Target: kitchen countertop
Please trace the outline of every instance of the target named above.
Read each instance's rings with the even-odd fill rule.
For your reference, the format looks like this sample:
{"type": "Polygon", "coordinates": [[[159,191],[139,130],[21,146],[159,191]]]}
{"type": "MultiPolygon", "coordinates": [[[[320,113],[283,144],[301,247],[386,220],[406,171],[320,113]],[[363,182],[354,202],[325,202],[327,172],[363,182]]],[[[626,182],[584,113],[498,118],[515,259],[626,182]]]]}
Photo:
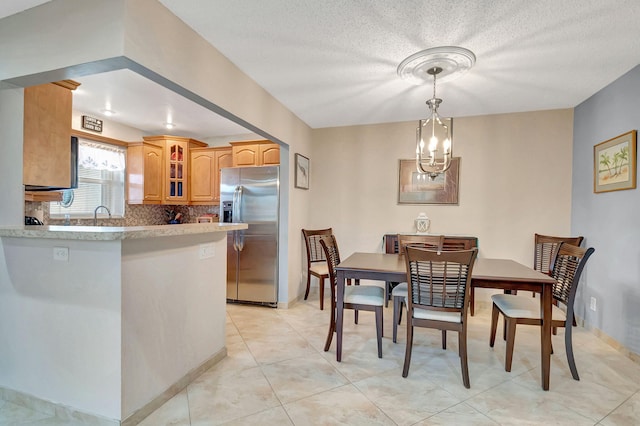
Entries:
{"type": "Polygon", "coordinates": [[[138,239],[146,238],[198,234],[225,232],[234,230],[247,229],[249,225],[242,223],[191,223],[189,224],[159,225],[153,226],[114,227],[100,226],[23,226],[0,226],[0,237],[36,238],[78,240],[102,240],[106,241],[113,240],[138,239]]]}

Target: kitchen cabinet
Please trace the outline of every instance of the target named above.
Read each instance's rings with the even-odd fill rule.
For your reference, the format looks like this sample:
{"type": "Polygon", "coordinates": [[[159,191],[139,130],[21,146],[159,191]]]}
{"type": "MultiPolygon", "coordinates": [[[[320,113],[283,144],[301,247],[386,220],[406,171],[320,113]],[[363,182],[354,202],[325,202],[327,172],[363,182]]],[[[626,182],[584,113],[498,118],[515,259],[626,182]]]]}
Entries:
{"type": "Polygon", "coordinates": [[[216,169],[216,183],[214,186],[214,201],[219,204],[220,200],[220,193],[221,169],[231,167],[233,166],[233,154],[231,148],[220,148],[216,150],[216,161],[215,165],[216,169]]]}
{"type": "Polygon", "coordinates": [[[72,92],[80,84],[71,80],[62,81],[24,88],[23,167],[23,184],[28,185],[58,187],[64,188],[71,186],[71,170],[70,166],[71,156],[72,92]]]}
{"type": "Polygon", "coordinates": [[[194,148],[190,150],[190,166],[191,174],[189,180],[190,189],[189,190],[190,204],[199,205],[207,205],[218,204],[220,200],[220,168],[229,167],[233,166],[232,157],[232,149],[229,147],[209,147],[207,148],[194,148]]]}
{"type": "Polygon", "coordinates": [[[129,204],[158,204],[185,205],[189,204],[189,174],[190,160],[189,149],[201,147],[207,147],[206,143],[193,139],[176,136],[143,136],[140,150],[127,151],[127,168],[131,169],[132,165],[137,164],[137,168],[127,172],[128,182],[129,204]]]}
{"type": "Polygon", "coordinates": [[[248,166],[280,165],[280,149],[279,145],[267,140],[262,140],[260,141],[253,141],[231,142],[233,157],[233,167],[248,166]]]}
{"type": "Polygon", "coordinates": [[[129,204],[162,204],[164,147],[161,145],[146,142],[137,142],[128,144],[127,151],[127,199],[129,204]]]}

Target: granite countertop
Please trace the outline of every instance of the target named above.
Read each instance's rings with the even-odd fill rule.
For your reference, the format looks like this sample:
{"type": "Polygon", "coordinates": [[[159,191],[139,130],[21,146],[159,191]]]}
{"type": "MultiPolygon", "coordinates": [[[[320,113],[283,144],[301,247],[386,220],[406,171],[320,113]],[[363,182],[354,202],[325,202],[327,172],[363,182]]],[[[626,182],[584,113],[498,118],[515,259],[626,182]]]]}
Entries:
{"type": "Polygon", "coordinates": [[[190,224],[122,227],[90,226],[0,226],[0,237],[36,238],[78,240],[113,240],[136,239],[158,237],[225,232],[234,230],[247,229],[248,225],[244,223],[194,223],[190,224]]]}

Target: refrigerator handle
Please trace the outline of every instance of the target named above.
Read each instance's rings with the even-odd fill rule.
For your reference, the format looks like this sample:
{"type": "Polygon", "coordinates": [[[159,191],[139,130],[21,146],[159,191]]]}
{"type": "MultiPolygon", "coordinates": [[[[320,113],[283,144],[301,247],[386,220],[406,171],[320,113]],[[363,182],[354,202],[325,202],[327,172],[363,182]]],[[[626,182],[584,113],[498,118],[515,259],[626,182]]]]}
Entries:
{"type": "Polygon", "coordinates": [[[232,203],[231,207],[232,211],[232,222],[238,222],[239,210],[239,204],[238,202],[240,186],[236,186],[233,193],[232,198],[232,203]]]}
{"type": "MultiPolygon", "coordinates": [[[[232,204],[232,222],[241,222],[242,220],[241,216],[243,187],[239,184],[234,190],[232,204]]],[[[234,233],[234,249],[239,252],[243,250],[244,242],[244,231],[240,230],[236,230],[234,233]]]]}
{"type": "MultiPolygon", "coordinates": [[[[236,202],[236,207],[235,205],[236,211],[232,214],[239,219],[235,222],[242,222],[242,216],[241,218],[242,210],[242,185],[238,185],[235,192],[237,193],[236,202]]],[[[244,230],[238,229],[237,234],[236,242],[237,246],[236,250],[241,252],[244,247],[244,230]]]]}
{"type": "Polygon", "coordinates": [[[237,242],[237,251],[242,251],[244,247],[244,230],[237,230],[237,237],[238,235],[237,242]]]}
{"type": "Polygon", "coordinates": [[[234,210],[234,221],[237,222],[242,222],[242,208],[243,188],[240,184],[236,188],[235,193],[237,194],[236,199],[236,205],[234,210]],[[237,219],[236,221],[235,219],[236,217],[237,219]]]}

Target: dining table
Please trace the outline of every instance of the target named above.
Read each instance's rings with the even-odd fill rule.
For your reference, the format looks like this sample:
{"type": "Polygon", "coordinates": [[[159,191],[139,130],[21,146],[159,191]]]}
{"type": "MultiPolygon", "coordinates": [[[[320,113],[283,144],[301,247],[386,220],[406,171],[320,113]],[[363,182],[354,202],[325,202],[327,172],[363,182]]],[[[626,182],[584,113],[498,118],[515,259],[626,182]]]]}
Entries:
{"type": "MultiPolygon", "coordinates": [[[[555,280],[550,276],[510,259],[477,258],[472,269],[471,287],[490,288],[512,291],[517,290],[526,290],[541,293],[540,304],[542,321],[541,334],[541,378],[543,390],[549,390],[549,381],[552,349],[551,342],[552,328],[551,324],[552,302],[552,291],[555,280]]],[[[337,277],[336,300],[336,360],[340,363],[342,356],[342,340],[344,316],[344,298],[345,280],[350,279],[363,279],[377,281],[407,282],[406,261],[404,257],[398,254],[355,252],[337,265],[335,269],[337,277]]]]}

